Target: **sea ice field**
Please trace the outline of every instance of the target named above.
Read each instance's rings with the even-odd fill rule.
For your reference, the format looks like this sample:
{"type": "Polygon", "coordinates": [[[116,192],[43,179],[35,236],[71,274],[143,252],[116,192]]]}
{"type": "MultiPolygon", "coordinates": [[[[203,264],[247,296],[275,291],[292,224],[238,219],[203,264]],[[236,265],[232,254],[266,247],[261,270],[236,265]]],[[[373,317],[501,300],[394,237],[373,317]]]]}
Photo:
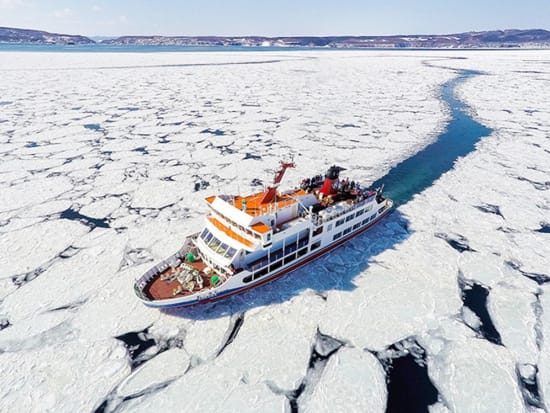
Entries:
{"type": "MultiPolygon", "coordinates": [[[[342,51],[127,53],[76,53],[0,52],[0,412],[366,412],[549,412],[550,403],[550,51],[371,51],[342,51]],[[278,281],[217,303],[166,311],[147,308],[134,296],[133,280],[179,248],[186,235],[200,230],[207,209],[203,199],[211,194],[255,193],[270,181],[279,161],[293,156],[297,167],[286,175],[282,187],[290,187],[334,164],[346,167],[346,175],[367,185],[383,178],[439,140],[456,120],[443,86],[469,72],[449,93],[463,105],[464,114],[485,131],[473,147],[415,193],[404,196],[395,211],[372,230],[278,281]]],[[[421,180],[423,171],[412,169],[402,179],[421,180]]],[[[458,126],[457,137],[466,139],[473,131],[458,126]]]]}

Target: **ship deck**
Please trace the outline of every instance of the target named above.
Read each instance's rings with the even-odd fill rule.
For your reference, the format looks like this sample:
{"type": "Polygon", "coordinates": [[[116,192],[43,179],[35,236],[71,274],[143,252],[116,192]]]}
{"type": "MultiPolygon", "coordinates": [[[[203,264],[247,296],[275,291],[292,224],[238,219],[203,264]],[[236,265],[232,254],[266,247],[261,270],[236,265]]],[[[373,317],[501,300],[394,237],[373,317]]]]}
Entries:
{"type": "MultiPolygon", "coordinates": [[[[272,210],[274,205],[277,209],[281,209],[290,205],[298,203],[296,199],[308,194],[303,189],[296,189],[290,193],[282,194],[277,193],[275,197],[271,201],[262,204],[261,201],[265,194],[265,192],[261,192],[244,197],[240,196],[234,197],[233,202],[234,207],[240,210],[243,210],[243,201],[246,208],[245,212],[251,216],[264,215],[272,210]]],[[[260,226],[254,229],[262,233],[267,232],[266,228],[260,226]]]]}
{"type": "Polygon", "coordinates": [[[157,276],[146,289],[146,293],[154,300],[167,299],[178,297],[186,296],[214,287],[214,285],[211,280],[215,273],[207,271],[207,266],[202,260],[198,259],[191,263],[187,261],[174,268],[169,268],[157,276]],[[201,278],[203,283],[202,288],[197,281],[183,282],[184,275],[190,271],[197,271],[201,278]]]}

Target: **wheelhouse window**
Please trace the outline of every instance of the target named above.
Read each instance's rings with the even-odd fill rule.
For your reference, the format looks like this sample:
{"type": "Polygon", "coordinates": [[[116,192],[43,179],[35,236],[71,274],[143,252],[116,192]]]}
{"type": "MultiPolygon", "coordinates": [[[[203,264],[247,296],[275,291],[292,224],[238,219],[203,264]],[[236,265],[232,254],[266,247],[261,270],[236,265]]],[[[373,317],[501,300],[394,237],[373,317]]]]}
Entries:
{"type": "Polygon", "coordinates": [[[215,252],[217,248],[221,243],[217,238],[213,237],[211,241],[208,244],[209,248],[215,252]]]}
{"type": "Polygon", "coordinates": [[[231,247],[229,247],[226,251],[224,255],[225,258],[232,258],[236,253],[237,252],[235,248],[231,247]]]}
{"type": "Polygon", "coordinates": [[[215,252],[223,256],[227,250],[229,248],[227,244],[223,243],[221,243],[217,248],[215,252]]]}
{"type": "Polygon", "coordinates": [[[222,242],[215,237],[213,235],[207,228],[201,233],[200,237],[211,250],[216,253],[226,258],[232,258],[236,254],[237,250],[222,242]]]}

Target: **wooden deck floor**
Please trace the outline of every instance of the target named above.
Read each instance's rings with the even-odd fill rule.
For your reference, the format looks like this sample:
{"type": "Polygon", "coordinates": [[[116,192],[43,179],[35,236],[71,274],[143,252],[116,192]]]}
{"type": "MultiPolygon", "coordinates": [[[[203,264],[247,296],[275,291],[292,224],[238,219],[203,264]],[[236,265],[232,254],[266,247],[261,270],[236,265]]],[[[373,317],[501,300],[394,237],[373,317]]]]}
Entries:
{"type": "Polygon", "coordinates": [[[186,264],[199,271],[203,281],[203,285],[202,290],[196,282],[194,289],[190,291],[186,289],[177,294],[174,295],[174,290],[181,285],[178,280],[162,279],[163,278],[168,277],[173,274],[174,270],[169,268],[161,274],[155,278],[148,288],[148,293],[154,300],[165,299],[190,295],[199,291],[211,288],[213,285],[211,282],[211,277],[216,274],[207,274],[204,272],[206,265],[201,259],[192,263],[186,262],[186,264]]]}

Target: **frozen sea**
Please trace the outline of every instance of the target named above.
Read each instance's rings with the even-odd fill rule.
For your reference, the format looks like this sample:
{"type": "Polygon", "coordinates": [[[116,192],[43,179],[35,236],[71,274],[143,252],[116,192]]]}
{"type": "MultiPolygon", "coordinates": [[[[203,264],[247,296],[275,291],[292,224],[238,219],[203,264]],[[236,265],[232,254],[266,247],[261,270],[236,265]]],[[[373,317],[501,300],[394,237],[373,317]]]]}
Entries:
{"type": "Polygon", "coordinates": [[[550,51],[276,51],[255,52],[87,53],[0,52],[0,411],[51,412],[464,412],[547,412],[550,408],[550,152],[550,51]],[[335,163],[345,167],[350,178],[368,184],[382,180],[400,201],[397,210],[374,229],[306,267],[268,285],[219,303],[164,312],[144,307],[133,294],[133,281],[156,262],[177,250],[185,235],[200,229],[206,209],[202,198],[215,193],[250,193],[269,181],[279,160],[293,154],[297,167],[284,178],[288,186],[335,163]],[[455,149],[437,144],[450,136],[461,144],[455,149]]]}

